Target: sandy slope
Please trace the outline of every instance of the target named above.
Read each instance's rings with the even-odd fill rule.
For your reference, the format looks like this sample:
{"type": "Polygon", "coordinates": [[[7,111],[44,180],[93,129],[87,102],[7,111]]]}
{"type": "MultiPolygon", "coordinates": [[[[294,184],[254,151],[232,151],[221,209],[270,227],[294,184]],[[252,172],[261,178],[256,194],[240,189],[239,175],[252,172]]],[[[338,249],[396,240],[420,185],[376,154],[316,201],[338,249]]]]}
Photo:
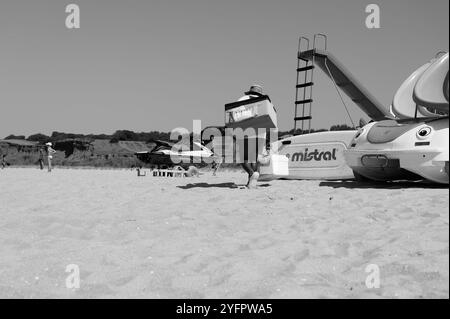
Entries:
{"type": "Polygon", "coordinates": [[[448,188],[408,185],[376,187],[352,183],[308,181],[274,181],[261,183],[259,189],[250,191],[237,188],[234,183],[245,183],[245,174],[222,172],[217,178],[208,173],[199,178],[173,179],[148,177],[138,178],[132,171],[90,170],[56,170],[51,174],[33,169],[7,169],[0,172],[0,297],[72,297],[229,298],[278,298],[355,297],[366,298],[401,297],[449,298],[449,203],[448,188]],[[67,264],[78,264],[81,271],[81,289],[69,290],[65,285],[67,264]],[[364,269],[371,263],[380,267],[381,285],[380,289],[368,289],[365,284],[367,274],[364,269]]]}

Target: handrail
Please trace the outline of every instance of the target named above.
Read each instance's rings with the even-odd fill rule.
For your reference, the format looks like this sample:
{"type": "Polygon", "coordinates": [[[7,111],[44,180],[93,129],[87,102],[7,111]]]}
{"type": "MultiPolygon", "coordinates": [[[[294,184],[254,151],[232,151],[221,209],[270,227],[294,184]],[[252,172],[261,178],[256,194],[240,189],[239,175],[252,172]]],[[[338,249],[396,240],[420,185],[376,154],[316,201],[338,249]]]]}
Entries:
{"type": "Polygon", "coordinates": [[[308,50],[309,50],[310,44],[310,40],[307,38],[303,36],[302,35],[299,39],[298,48],[298,53],[302,52],[308,50]],[[301,48],[302,40],[306,41],[307,46],[305,50],[302,51],[301,48]]]}
{"type": "Polygon", "coordinates": [[[324,40],[324,48],[325,52],[327,49],[327,36],[325,34],[321,33],[318,33],[314,35],[313,43],[313,47],[314,49],[318,48],[316,46],[316,40],[319,38],[323,38],[324,40]]]}

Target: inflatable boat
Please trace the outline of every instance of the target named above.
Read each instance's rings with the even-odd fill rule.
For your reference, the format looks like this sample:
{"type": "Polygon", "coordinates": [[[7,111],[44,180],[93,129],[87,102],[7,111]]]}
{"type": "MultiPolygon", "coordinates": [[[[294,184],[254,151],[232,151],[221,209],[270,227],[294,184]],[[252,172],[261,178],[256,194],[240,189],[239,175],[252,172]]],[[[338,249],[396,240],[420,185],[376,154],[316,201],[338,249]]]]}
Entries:
{"type": "Polygon", "coordinates": [[[301,130],[304,134],[305,123],[309,124],[305,134],[288,137],[275,143],[274,149],[289,158],[289,179],[351,179],[383,181],[404,180],[426,180],[438,183],[449,183],[449,76],[448,53],[438,55],[412,73],[397,90],[390,108],[384,106],[327,50],[326,35],[318,34],[314,36],[312,49],[309,48],[309,39],[301,37],[299,42],[295,110],[294,123],[301,122],[301,130]],[[309,133],[311,125],[312,88],[314,84],[313,72],[316,67],[320,68],[334,84],[339,94],[344,93],[371,119],[370,123],[357,130],[313,133],[309,133]],[[318,49],[315,42],[320,38],[324,38],[324,49],[318,49]],[[307,50],[301,50],[302,41],[307,44],[307,50]]]}
{"type": "Polygon", "coordinates": [[[352,141],[350,146],[344,153],[347,164],[353,171],[356,178],[379,181],[408,180],[425,180],[438,183],[449,184],[449,178],[449,53],[433,59],[413,72],[400,87],[395,95],[390,110],[395,119],[372,122],[360,129],[352,141]]]}
{"type": "Polygon", "coordinates": [[[316,67],[320,68],[340,90],[344,93],[374,121],[384,120],[392,117],[387,108],[383,106],[343,64],[326,49],[326,35],[318,34],[314,36],[312,50],[309,45],[309,39],[300,36],[298,48],[297,79],[294,123],[300,122],[302,134],[288,137],[277,142],[271,147],[282,155],[286,155],[289,159],[289,175],[282,178],[293,179],[341,180],[354,178],[353,170],[347,164],[343,153],[349,149],[354,137],[358,133],[357,129],[346,131],[331,131],[311,133],[311,125],[312,88],[314,84],[313,74],[316,67]],[[324,38],[324,49],[318,49],[316,43],[317,38],[324,38]],[[301,43],[307,43],[306,50],[302,50],[306,46],[301,43]]]}
{"type": "Polygon", "coordinates": [[[337,131],[335,132],[320,132],[288,137],[276,142],[273,148],[277,150],[279,155],[285,155],[288,159],[289,175],[282,178],[291,179],[310,179],[315,180],[319,179],[332,180],[354,179],[353,170],[347,165],[344,155],[344,151],[348,149],[357,131],[337,131]]]}

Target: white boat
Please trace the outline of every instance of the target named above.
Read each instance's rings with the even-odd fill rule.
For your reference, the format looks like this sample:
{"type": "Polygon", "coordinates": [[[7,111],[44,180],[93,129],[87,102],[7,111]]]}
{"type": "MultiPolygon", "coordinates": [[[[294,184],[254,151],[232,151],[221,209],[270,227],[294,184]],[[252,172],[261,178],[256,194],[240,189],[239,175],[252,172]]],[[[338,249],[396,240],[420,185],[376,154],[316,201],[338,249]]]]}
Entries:
{"type": "Polygon", "coordinates": [[[381,181],[404,180],[426,180],[438,183],[449,184],[449,178],[449,54],[448,53],[432,60],[415,71],[401,86],[395,95],[391,108],[391,110],[396,119],[373,122],[363,127],[354,138],[349,149],[344,152],[347,164],[351,167],[357,178],[381,181]]]}
{"type": "MultiPolygon", "coordinates": [[[[301,131],[310,132],[311,125],[312,90],[314,83],[313,75],[314,69],[318,67],[328,75],[335,85],[348,96],[373,120],[383,120],[391,117],[389,112],[331,53],[326,50],[326,36],[319,34],[314,36],[314,42],[311,50],[308,38],[300,37],[298,49],[297,82],[295,117],[296,128],[299,121],[301,131]],[[322,37],[324,41],[324,49],[317,49],[316,42],[322,37]],[[302,50],[302,43],[307,44],[306,50],[302,50]]],[[[288,137],[277,142],[272,147],[282,155],[286,155],[289,159],[289,175],[282,178],[294,179],[342,180],[354,178],[353,170],[346,163],[344,153],[350,146],[354,137],[358,133],[357,129],[348,131],[331,131],[305,134],[288,137]]]]}
{"type": "Polygon", "coordinates": [[[302,37],[299,42],[298,57],[297,79],[296,110],[295,122],[302,121],[302,131],[306,122],[310,130],[313,80],[313,70],[317,66],[329,76],[333,83],[371,118],[371,122],[358,130],[314,133],[289,137],[277,142],[275,146],[279,148],[279,154],[286,155],[289,159],[289,179],[348,179],[352,178],[381,181],[404,180],[426,180],[438,183],[449,183],[449,76],[448,53],[437,56],[419,68],[408,77],[397,91],[389,111],[326,49],[326,36],[320,34],[314,36],[313,48],[309,50],[309,40],[302,37]],[[324,39],[324,50],[316,49],[316,41],[319,37],[324,39]],[[307,50],[301,50],[302,39],[307,43],[307,50]],[[300,117],[297,109],[298,105],[302,107],[300,117]],[[300,61],[305,61],[305,65],[300,65],[300,61]]]}
{"type": "Polygon", "coordinates": [[[193,141],[190,146],[182,143],[174,143],[158,140],[154,140],[155,146],[151,151],[146,151],[136,152],[135,154],[138,159],[144,163],[161,168],[172,168],[175,166],[179,166],[187,169],[191,166],[205,166],[214,162],[217,158],[211,150],[199,142],[193,141]]]}
{"type": "Polygon", "coordinates": [[[278,150],[278,154],[285,155],[288,159],[289,175],[282,177],[288,179],[315,179],[337,180],[350,179],[354,178],[353,171],[346,163],[344,155],[344,151],[348,148],[357,131],[343,131],[327,132],[329,131],[294,136],[286,138],[277,142],[275,146],[278,150]]]}

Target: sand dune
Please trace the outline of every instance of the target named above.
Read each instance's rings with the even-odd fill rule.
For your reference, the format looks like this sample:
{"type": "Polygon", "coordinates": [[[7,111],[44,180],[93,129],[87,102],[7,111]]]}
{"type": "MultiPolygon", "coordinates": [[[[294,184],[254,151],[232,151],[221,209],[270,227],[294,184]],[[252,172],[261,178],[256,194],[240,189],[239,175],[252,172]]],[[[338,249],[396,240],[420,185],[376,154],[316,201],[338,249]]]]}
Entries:
{"type": "Polygon", "coordinates": [[[257,190],[243,190],[237,186],[245,183],[245,175],[237,172],[222,172],[215,178],[208,172],[198,178],[175,178],[137,177],[135,172],[124,170],[94,170],[56,169],[51,174],[34,169],[0,170],[0,297],[11,298],[241,298],[449,298],[449,188],[411,184],[373,186],[348,182],[290,181],[262,182],[257,190]],[[66,288],[66,267],[71,263],[80,267],[81,287],[74,290],[66,288]],[[366,266],[375,263],[380,269],[380,289],[366,288],[366,266]]]}

